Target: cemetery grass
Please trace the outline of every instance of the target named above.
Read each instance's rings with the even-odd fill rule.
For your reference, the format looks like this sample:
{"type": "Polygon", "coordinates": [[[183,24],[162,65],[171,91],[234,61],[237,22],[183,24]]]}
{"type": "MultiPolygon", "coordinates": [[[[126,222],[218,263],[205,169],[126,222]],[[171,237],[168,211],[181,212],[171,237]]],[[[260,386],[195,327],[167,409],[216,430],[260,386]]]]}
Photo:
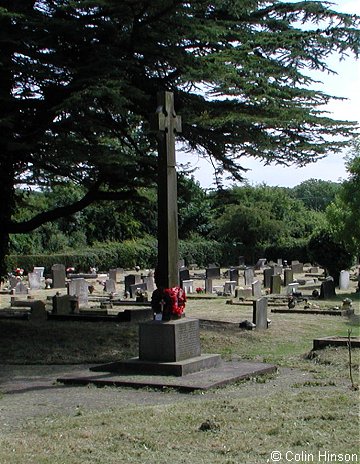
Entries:
{"type": "MultiPolygon", "coordinates": [[[[201,329],[202,352],[219,352],[224,359],[241,359],[269,362],[286,369],[298,369],[302,373],[296,382],[289,378],[280,388],[277,383],[280,373],[234,384],[207,392],[187,394],[165,390],[158,393],[163,396],[172,395],[173,402],[151,405],[137,404],[139,398],[151,392],[146,390],[134,390],[134,401],[120,407],[111,404],[99,410],[90,407],[74,409],[71,414],[53,414],[30,417],[23,421],[20,427],[6,427],[0,437],[0,462],[18,464],[150,463],[238,463],[253,464],[269,462],[271,451],[290,452],[297,462],[317,462],[318,452],[330,452],[338,456],[353,455],[351,462],[359,462],[358,447],[358,406],[359,392],[350,388],[348,351],[346,347],[312,351],[313,338],[333,335],[338,336],[359,335],[358,318],[268,313],[272,323],[267,331],[240,331],[236,328],[201,329]],[[305,451],[305,459],[297,459],[305,451]]],[[[137,354],[137,326],[128,324],[47,321],[42,323],[2,320],[1,324],[0,355],[3,362],[18,364],[46,364],[85,363],[93,364],[126,358],[137,354]]],[[[187,315],[191,317],[210,318],[232,322],[251,318],[252,310],[248,307],[226,305],[224,300],[188,301],[187,315]]],[[[352,364],[354,380],[359,383],[359,349],[352,349],[352,364]]],[[[0,399],[0,411],[9,396],[5,393],[0,399]]],[[[125,388],[111,389],[114,395],[121,395],[125,388]]],[[[79,387],[85,396],[89,387],[79,387]]]]}

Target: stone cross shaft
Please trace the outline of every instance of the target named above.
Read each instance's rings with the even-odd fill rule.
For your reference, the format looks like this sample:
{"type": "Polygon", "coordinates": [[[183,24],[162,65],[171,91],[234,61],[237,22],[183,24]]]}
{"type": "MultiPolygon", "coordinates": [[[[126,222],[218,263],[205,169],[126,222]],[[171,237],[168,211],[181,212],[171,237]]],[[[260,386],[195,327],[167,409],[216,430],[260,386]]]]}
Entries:
{"type": "Polygon", "coordinates": [[[163,91],[158,93],[157,98],[157,108],[156,112],[151,119],[151,129],[157,133],[158,145],[158,263],[156,273],[156,282],[158,287],[169,288],[179,285],[178,258],[178,223],[177,200],[177,183],[175,145],[175,133],[181,132],[181,118],[176,115],[174,108],[174,97],[172,92],[163,91]]]}

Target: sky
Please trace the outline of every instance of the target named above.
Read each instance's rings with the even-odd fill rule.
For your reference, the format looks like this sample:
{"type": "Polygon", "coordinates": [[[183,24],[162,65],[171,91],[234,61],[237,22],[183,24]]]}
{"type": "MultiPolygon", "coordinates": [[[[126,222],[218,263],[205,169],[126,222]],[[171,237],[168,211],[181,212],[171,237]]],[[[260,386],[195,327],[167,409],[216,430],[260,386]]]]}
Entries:
{"type": "MultiPolygon", "coordinates": [[[[347,153],[346,149],[343,154],[329,155],[325,158],[302,168],[294,167],[284,167],[276,165],[265,166],[255,159],[244,159],[241,164],[250,170],[245,173],[246,180],[252,185],[264,183],[271,186],[293,187],[308,179],[320,179],[328,181],[340,182],[347,178],[344,158],[347,153]]],[[[323,84],[318,88],[329,95],[347,98],[343,101],[331,101],[325,109],[330,112],[329,116],[335,119],[355,121],[360,122],[360,61],[352,57],[340,62],[336,57],[329,59],[330,67],[336,71],[338,75],[319,74],[319,78],[323,84]]],[[[204,189],[214,188],[213,168],[209,161],[202,158],[196,154],[186,155],[178,152],[177,158],[180,163],[190,162],[192,168],[197,168],[194,173],[195,178],[204,189]]],[[[332,8],[342,12],[360,15],[360,0],[335,0],[332,8]]],[[[233,185],[234,181],[225,181],[223,185],[233,185]]]]}

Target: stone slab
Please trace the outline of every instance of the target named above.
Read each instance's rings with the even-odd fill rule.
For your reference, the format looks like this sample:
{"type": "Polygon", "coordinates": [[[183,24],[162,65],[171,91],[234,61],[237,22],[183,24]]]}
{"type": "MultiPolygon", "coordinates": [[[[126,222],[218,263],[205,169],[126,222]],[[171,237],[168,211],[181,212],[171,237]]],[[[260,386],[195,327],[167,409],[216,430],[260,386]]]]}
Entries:
{"type": "Polygon", "coordinates": [[[354,310],[320,310],[302,309],[304,310],[296,309],[288,309],[272,308],[271,311],[273,313],[305,314],[318,315],[344,316],[351,316],[354,314],[354,310]]]}
{"type": "Polygon", "coordinates": [[[138,388],[144,388],[148,387],[159,388],[174,388],[183,391],[208,390],[212,388],[221,387],[238,381],[276,372],[277,368],[275,365],[253,362],[229,361],[231,362],[223,362],[215,368],[201,371],[180,377],[166,376],[132,375],[106,374],[103,373],[95,375],[71,375],[58,378],[57,381],[67,384],[84,385],[92,384],[100,387],[107,386],[122,386],[138,388]]]}
{"type": "Polygon", "coordinates": [[[133,358],[126,360],[103,365],[91,369],[92,371],[99,372],[109,372],[123,374],[127,373],[138,374],[160,375],[183,376],[204,370],[213,368],[219,365],[221,361],[221,356],[217,354],[202,354],[200,356],[176,362],[165,362],[145,361],[138,358],[133,358]]]}
{"type": "MultiPolygon", "coordinates": [[[[321,349],[327,346],[347,346],[348,342],[348,337],[339,337],[329,336],[331,337],[326,337],[314,339],[313,342],[313,350],[316,350],[321,349]]],[[[350,337],[351,345],[352,348],[360,348],[360,337],[350,337]]]]}

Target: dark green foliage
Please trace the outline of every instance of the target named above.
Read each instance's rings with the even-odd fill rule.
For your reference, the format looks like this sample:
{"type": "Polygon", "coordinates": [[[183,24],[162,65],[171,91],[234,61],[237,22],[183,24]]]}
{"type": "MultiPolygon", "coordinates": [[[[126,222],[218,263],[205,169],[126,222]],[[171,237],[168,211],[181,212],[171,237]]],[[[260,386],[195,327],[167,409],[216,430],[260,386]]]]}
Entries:
{"type": "Polygon", "coordinates": [[[156,182],[155,137],[148,137],[147,119],[156,107],[156,91],[166,89],[174,92],[176,109],[183,119],[183,131],[180,138],[186,148],[211,158],[217,175],[227,169],[236,179],[242,176],[241,160],[243,156],[257,157],[265,162],[304,165],[342,147],[354,125],[344,121],[333,121],[321,112],[321,106],[331,98],[326,94],[309,88],[312,82],[307,69],[329,71],[326,60],[331,52],[359,54],[358,18],[332,11],[327,4],[317,2],[265,3],[253,0],[177,2],[170,0],[155,1],[133,0],[120,1],[108,0],[43,0],[39,2],[2,0],[0,10],[0,199],[0,218],[2,226],[0,238],[0,275],[4,273],[3,258],[7,250],[9,233],[27,233],[44,223],[77,212],[97,200],[138,200],[140,188],[156,182]],[[36,213],[26,221],[15,219],[17,207],[15,189],[16,184],[47,187],[75,182],[85,188],[83,197],[54,209],[36,213]]]}
{"type": "Polygon", "coordinates": [[[325,211],[326,207],[335,199],[336,194],[340,191],[341,185],[340,183],[333,182],[316,179],[308,179],[290,190],[291,192],[297,199],[301,200],[308,209],[312,209],[316,211],[325,211]]]}
{"type": "Polygon", "coordinates": [[[343,242],[338,241],[332,234],[325,230],[322,230],[312,237],[309,242],[308,247],[309,255],[313,262],[318,264],[326,269],[328,274],[332,276],[336,285],[339,283],[339,275],[341,270],[349,269],[354,264],[354,256],[346,248],[343,242]]]}

